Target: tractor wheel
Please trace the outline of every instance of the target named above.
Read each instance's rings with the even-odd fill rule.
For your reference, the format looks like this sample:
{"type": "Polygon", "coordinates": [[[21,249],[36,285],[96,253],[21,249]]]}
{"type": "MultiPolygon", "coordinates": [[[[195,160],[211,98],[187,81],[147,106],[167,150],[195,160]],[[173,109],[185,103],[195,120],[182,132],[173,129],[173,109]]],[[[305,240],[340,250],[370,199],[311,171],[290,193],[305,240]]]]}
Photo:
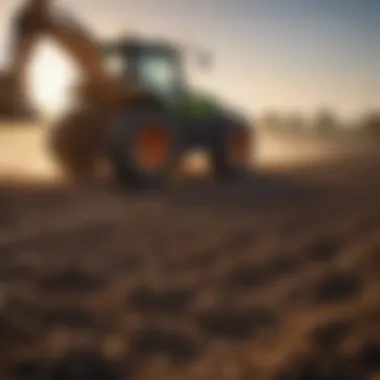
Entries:
{"type": "Polygon", "coordinates": [[[160,111],[127,111],[118,117],[108,131],[109,135],[109,151],[108,155],[112,166],[114,170],[117,181],[123,185],[128,187],[147,188],[155,187],[162,184],[168,179],[179,160],[180,148],[180,142],[178,132],[178,127],[172,118],[160,111]]]}
{"type": "Polygon", "coordinates": [[[63,116],[52,129],[49,140],[49,149],[53,159],[66,178],[72,181],[84,181],[94,178],[97,160],[101,156],[102,148],[102,138],[106,124],[105,120],[94,112],[89,109],[78,109],[63,116]]]}
{"type": "Polygon", "coordinates": [[[220,123],[225,125],[216,128],[216,131],[211,154],[212,158],[212,165],[216,179],[219,181],[241,178],[249,172],[252,147],[252,135],[250,131],[247,127],[239,125],[233,125],[230,123],[220,123]]]}

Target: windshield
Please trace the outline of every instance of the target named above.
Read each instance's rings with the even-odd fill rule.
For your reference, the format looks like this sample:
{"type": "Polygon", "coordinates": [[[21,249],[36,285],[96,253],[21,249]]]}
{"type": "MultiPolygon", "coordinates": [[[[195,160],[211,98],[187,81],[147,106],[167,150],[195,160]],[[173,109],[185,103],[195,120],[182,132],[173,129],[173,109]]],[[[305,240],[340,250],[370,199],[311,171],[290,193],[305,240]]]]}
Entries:
{"type": "Polygon", "coordinates": [[[140,57],[140,77],[143,85],[162,96],[169,98],[173,96],[178,92],[180,81],[179,66],[176,58],[169,55],[159,54],[146,54],[140,57]]]}

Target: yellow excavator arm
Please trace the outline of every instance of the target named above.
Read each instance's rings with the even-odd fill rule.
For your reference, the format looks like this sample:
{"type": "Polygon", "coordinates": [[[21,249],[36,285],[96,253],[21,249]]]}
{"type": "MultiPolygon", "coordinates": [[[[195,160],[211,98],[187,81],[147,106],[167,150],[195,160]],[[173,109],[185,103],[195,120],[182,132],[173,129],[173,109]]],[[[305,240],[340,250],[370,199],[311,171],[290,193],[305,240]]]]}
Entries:
{"type": "Polygon", "coordinates": [[[7,73],[0,76],[0,116],[9,114],[7,110],[12,109],[11,115],[17,114],[17,109],[22,110],[28,102],[26,88],[28,67],[38,42],[45,38],[50,39],[66,52],[72,59],[73,63],[78,67],[83,79],[86,84],[83,88],[94,97],[98,97],[100,101],[105,101],[111,104],[115,104],[115,97],[120,98],[120,94],[125,91],[125,85],[123,89],[109,74],[104,64],[101,46],[88,30],[77,20],[71,15],[53,5],[54,0],[28,0],[16,13],[13,19],[11,33],[11,53],[10,66],[7,73]]]}
{"type": "Polygon", "coordinates": [[[95,82],[105,83],[110,81],[109,76],[104,66],[100,47],[89,31],[72,16],[57,8],[52,6],[52,0],[29,0],[25,6],[20,9],[13,24],[13,47],[11,69],[17,78],[23,78],[25,74],[27,66],[37,42],[42,38],[47,38],[51,39],[67,52],[78,66],[86,79],[95,82]]]}

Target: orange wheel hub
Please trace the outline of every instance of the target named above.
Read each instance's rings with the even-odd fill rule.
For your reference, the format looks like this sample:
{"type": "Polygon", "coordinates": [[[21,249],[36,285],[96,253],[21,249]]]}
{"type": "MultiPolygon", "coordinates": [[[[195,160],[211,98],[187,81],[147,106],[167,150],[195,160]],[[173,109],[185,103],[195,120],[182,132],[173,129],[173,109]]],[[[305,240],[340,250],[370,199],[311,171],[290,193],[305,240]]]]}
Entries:
{"type": "Polygon", "coordinates": [[[231,158],[234,163],[239,164],[243,164],[247,162],[249,157],[250,149],[250,145],[249,132],[242,130],[233,131],[230,137],[230,142],[231,158]]]}
{"type": "Polygon", "coordinates": [[[154,170],[163,166],[166,162],[170,154],[171,140],[170,136],[164,127],[164,126],[158,124],[156,125],[147,125],[141,127],[137,134],[134,146],[135,150],[135,156],[139,165],[145,170],[154,170]]]}

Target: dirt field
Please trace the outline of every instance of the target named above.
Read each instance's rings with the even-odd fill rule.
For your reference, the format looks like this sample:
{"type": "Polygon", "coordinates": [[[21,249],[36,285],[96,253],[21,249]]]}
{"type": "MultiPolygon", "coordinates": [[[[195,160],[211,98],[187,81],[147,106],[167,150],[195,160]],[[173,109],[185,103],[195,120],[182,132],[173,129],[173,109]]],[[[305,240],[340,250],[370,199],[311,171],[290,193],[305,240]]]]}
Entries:
{"type": "Polygon", "coordinates": [[[0,370],[2,379],[92,379],[96,380],[125,379],[285,380],[308,379],[380,379],[380,155],[370,146],[350,154],[338,154],[335,160],[299,166],[261,168],[254,178],[238,183],[216,185],[206,180],[174,184],[167,189],[148,194],[123,194],[107,185],[89,188],[67,189],[39,183],[20,184],[3,182],[0,191],[0,370]]]}

